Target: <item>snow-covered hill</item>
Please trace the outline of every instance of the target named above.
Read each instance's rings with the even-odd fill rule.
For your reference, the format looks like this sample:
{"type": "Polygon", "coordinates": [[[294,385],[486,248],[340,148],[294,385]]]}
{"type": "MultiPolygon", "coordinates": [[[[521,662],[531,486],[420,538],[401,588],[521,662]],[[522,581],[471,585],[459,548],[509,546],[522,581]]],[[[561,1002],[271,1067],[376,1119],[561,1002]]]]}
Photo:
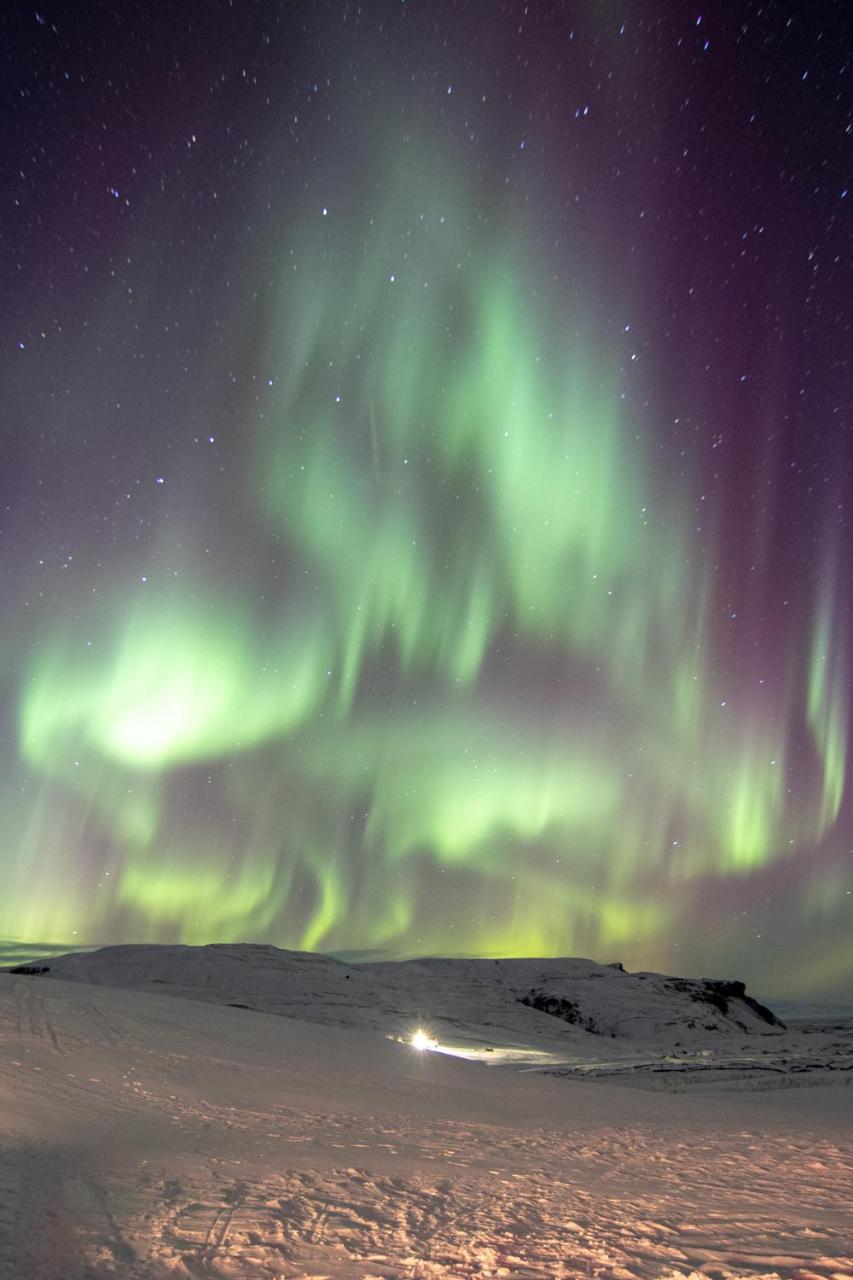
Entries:
{"type": "Polygon", "coordinates": [[[55,979],[117,989],[142,991],[226,1006],[332,1026],[364,1030],[406,1043],[420,1031],[422,1044],[434,1050],[496,1066],[513,1066],[588,1077],[629,1079],[648,1088],[694,1087],[721,1083],[737,1089],[790,1082],[794,1076],[816,1083],[853,1078],[853,1023],[810,1021],[785,1026],[773,1013],[748,996],[740,982],[625,972],[619,964],[603,965],[586,959],[423,959],[418,961],[350,963],[328,956],[250,944],[201,946],[127,945],[56,957],[9,971],[41,983],[55,979]]]}
{"type": "Polygon", "coordinates": [[[641,1046],[658,1052],[723,1045],[747,1037],[779,1037],[785,1030],[774,1014],[749,997],[739,982],[676,978],[650,973],[626,973],[620,965],[604,965],[585,959],[426,960],[353,964],[322,955],[281,950],[271,946],[243,944],[195,947],[130,945],[60,956],[17,971],[108,987],[153,991],[328,1024],[366,1028],[404,1039],[420,1026],[446,1050],[547,1062],[599,1060],[603,1055],[619,1058],[641,1046]]]}

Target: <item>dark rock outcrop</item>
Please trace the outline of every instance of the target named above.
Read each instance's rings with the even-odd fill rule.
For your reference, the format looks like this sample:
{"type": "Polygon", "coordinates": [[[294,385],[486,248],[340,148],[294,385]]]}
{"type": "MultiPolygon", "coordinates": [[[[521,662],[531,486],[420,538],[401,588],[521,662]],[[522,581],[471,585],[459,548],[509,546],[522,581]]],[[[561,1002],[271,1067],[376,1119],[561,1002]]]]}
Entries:
{"type": "Polygon", "coordinates": [[[550,994],[542,990],[533,989],[519,998],[520,1003],[560,1019],[594,1034],[602,1034],[593,1018],[582,1015],[576,1002],[563,997],[550,994]]]}
{"type": "Polygon", "coordinates": [[[742,981],[721,979],[703,979],[698,982],[688,979],[670,979],[667,984],[671,989],[689,994],[693,1001],[710,1005],[719,1011],[725,1017],[736,1020],[737,1009],[732,1009],[732,1001],[740,1001],[748,1006],[756,1016],[769,1025],[784,1028],[784,1023],[766,1007],[746,994],[745,985],[742,981]]]}

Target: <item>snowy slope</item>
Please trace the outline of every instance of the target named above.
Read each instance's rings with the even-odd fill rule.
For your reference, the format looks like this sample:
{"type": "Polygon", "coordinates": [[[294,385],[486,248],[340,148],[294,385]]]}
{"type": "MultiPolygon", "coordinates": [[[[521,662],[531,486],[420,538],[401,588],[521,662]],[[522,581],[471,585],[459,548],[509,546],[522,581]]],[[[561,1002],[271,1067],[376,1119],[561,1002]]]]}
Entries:
{"type": "Polygon", "coordinates": [[[493,1065],[509,1065],[601,1077],[629,1077],[647,1087],[672,1087],[663,1075],[703,1084],[722,1076],[731,1084],[782,1082],[794,1075],[808,1074],[814,1081],[853,1077],[853,1025],[803,1024],[788,1030],[734,983],[626,973],[620,967],[579,959],[454,960],[446,959],[354,964],[321,955],[280,950],[270,946],[242,944],[198,947],[164,946],[121,946],[54,958],[34,966],[37,981],[59,979],[188,998],[329,1025],[359,1028],[406,1041],[421,1028],[436,1049],[493,1065]]]}
{"type": "MultiPolygon", "coordinates": [[[[185,999],[40,977],[0,975],[0,1280],[214,1280],[566,1280],[570,1277],[629,1280],[733,1280],[745,1276],[827,1280],[853,1274],[849,1188],[853,1179],[853,1118],[846,1089],[796,1088],[721,1098],[648,1093],[607,1085],[500,1070],[395,1043],[372,1029],[325,1025],[185,999]]],[[[212,980],[209,996],[221,981],[221,957],[197,958],[212,980]]],[[[304,963],[315,978],[338,970],[312,958],[304,963]]]]}
{"type": "Polygon", "coordinates": [[[428,1019],[440,1026],[496,1026],[523,1039],[569,1027],[588,1034],[652,1044],[724,1035],[779,1034],[783,1029],[772,1013],[747,997],[741,983],[626,973],[619,966],[578,959],[455,960],[447,959],[350,964],[322,955],[281,950],[268,945],[215,945],[200,947],[160,946],[121,946],[53,958],[40,964],[51,977],[122,988],[149,989],[236,1004],[316,1021],[396,1031],[402,1019],[428,1019]]]}

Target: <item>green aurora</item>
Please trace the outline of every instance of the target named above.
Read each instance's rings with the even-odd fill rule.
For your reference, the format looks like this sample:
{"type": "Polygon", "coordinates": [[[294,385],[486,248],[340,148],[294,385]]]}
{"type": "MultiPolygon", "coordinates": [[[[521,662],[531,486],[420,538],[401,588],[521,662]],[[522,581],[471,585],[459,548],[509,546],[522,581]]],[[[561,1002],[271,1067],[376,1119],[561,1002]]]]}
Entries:
{"type": "MultiPolygon", "coordinates": [[[[816,590],[798,601],[787,625],[802,642],[736,654],[723,642],[714,539],[694,530],[699,477],[682,478],[662,464],[649,423],[634,420],[622,394],[619,343],[597,318],[591,272],[578,266],[570,306],[525,252],[525,224],[517,212],[483,221],[471,185],[430,147],[410,144],[396,154],[374,204],[320,208],[312,196],[282,246],[280,280],[264,304],[258,362],[268,393],[243,413],[244,465],[229,486],[227,511],[197,491],[191,469],[176,470],[169,501],[194,515],[156,528],[158,552],[144,581],[113,583],[18,633],[18,768],[7,778],[5,891],[0,906],[0,936],[68,942],[268,940],[287,947],[485,954],[587,954],[679,964],[700,959],[688,935],[719,883],[749,883],[831,841],[843,800],[849,679],[837,557],[826,556],[816,590]],[[262,593],[240,558],[249,543],[278,567],[262,593]],[[223,571],[200,550],[214,525],[231,558],[223,571]]],[[[819,861],[806,876],[808,912],[832,912],[832,874],[819,861]]],[[[853,965],[849,944],[821,979],[837,983],[853,965]]],[[[233,314],[235,329],[258,328],[257,306],[233,314]]],[[[709,951],[721,966],[730,944],[723,928],[709,951]]]]}

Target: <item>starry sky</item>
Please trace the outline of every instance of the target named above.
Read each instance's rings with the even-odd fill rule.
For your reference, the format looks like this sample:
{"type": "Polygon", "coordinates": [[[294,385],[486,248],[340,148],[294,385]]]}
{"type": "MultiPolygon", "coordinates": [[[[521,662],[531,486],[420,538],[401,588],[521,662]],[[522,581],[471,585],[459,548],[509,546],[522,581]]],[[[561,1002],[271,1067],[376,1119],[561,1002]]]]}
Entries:
{"type": "Polygon", "coordinates": [[[639,968],[746,979],[761,995],[839,996],[853,974],[853,811],[848,783],[851,676],[850,160],[853,141],[853,24],[845,3],[667,5],[641,0],[233,0],[45,2],[4,6],[0,290],[0,581],[1,585],[0,938],[9,957],[111,942],[258,941],[355,955],[582,955],[639,968]]]}

